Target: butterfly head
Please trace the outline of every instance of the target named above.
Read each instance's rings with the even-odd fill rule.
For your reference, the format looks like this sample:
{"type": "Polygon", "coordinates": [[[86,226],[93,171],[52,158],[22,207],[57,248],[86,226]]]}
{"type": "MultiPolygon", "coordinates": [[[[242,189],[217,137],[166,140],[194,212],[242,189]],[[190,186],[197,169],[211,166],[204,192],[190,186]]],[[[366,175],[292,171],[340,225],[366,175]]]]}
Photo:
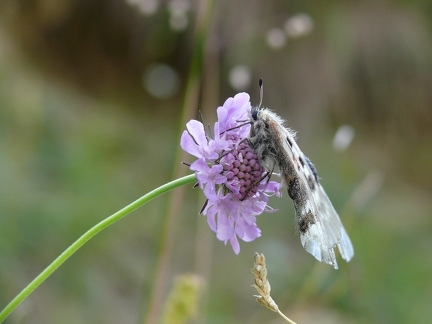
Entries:
{"type": "Polygon", "coordinates": [[[251,115],[253,120],[256,121],[257,121],[258,117],[258,116],[260,109],[259,107],[253,107],[251,111],[251,115]]]}

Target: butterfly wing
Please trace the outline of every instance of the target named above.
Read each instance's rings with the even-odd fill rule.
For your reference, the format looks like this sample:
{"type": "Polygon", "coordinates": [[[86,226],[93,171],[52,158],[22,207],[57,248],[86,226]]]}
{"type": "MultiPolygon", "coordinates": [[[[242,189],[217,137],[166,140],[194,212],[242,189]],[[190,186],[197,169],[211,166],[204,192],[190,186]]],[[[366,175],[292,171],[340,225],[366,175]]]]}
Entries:
{"type": "Polygon", "coordinates": [[[337,213],[324,190],[319,182],[315,167],[310,161],[301,151],[288,130],[283,144],[284,150],[293,163],[290,167],[282,166],[281,170],[287,180],[288,192],[293,201],[296,213],[302,246],[317,259],[321,262],[333,265],[336,270],[337,264],[334,249],[337,245],[343,259],[348,261],[353,257],[354,253],[352,244],[344,227],[337,213]]]}
{"type": "Polygon", "coordinates": [[[260,110],[256,108],[251,112],[252,120],[251,135],[249,140],[258,156],[261,164],[266,166],[267,170],[272,170],[276,164],[282,173],[288,189],[288,193],[294,204],[299,232],[303,247],[319,261],[333,265],[337,270],[337,265],[334,248],[338,247],[343,258],[348,262],[354,255],[353,247],[337,213],[331,203],[320,183],[315,168],[308,158],[303,154],[294,139],[295,134],[284,126],[284,121],[273,112],[265,108],[260,110]]]}
{"type": "MultiPolygon", "coordinates": [[[[338,215],[321,185],[319,183],[319,188],[315,191],[309,193],[312,201],[311,208],[315,216],[315,224],[311,224],[309,228],[304,233],[300,233],[301,241],[304,248],[322,262],[332,264],[337,270],[337,263],[335,258],[334,247],[337,245],[343,260],[350,261],[354,254],[353,246],[343,225],[338,215]]],[[[297,218],[302,217],[301,213],[297,218]]]]}

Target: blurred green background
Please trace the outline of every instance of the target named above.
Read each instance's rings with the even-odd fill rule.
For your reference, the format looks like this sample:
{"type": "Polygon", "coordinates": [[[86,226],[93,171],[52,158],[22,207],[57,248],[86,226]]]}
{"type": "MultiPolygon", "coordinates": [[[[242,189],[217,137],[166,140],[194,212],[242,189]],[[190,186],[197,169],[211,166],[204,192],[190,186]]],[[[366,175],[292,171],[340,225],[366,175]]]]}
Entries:
{"type": "Polygon", "coordinates": [[[186,121],[203,111],[206,122],[212,124],[216,117],[215,108],[240,91],[250,92],[252,103],[259,104],[257,79],[264,78],[264,104],[286,119],[289,126],[298,131],[300,148],[316,165],[326,191],[341,216],[355,248],[355,257],[349,264],[339,260],[339,271],[320,263],[303,250],[294,227],[294,211],[288,195],[270,202],[279,212],[258,217],[263,236],[252,243],[242,243],[239,257],[217,240],[198,211],[205,199],[200,191],[189,187],[174,192],[180,205],[169,195],[162,196],[97,235],[72,257],[11,314],[5,323],[150,323],[150,308],[160,310],[177,275],[195,272],[204,283],[197,317],[190,323],[283,323],[279,316],[255,302],[251,272],[254,251],[265,253],[273,296],[282,311],[299,323],[431,323],[432,311],[432,1],[257,1],[127,0],[59,1],[45,0],[0,2],[0,309],[87,229],[148,191],[188,171],[179,161],[193,161],[192,157],[179,154],[179,140],[186,121]],[[159,292],[162,298],[151,305],[151,296],[165,240],[164,228],[171,223],[172,250],[163,254],[170,263],[159,292]]]}

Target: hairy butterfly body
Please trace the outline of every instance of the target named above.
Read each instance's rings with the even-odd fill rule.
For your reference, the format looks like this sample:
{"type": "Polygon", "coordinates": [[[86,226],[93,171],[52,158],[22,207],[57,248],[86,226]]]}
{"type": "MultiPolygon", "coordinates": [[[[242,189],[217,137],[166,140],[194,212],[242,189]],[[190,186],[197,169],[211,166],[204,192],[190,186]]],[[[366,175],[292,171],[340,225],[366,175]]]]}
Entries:
{"type": "Polygon", "coordinates": [[[276,167],[278,167],[287,186],[288,193],[294,204],[297,224],[303,248],[321,262],[333,265],[336,270],[337,264],[334,249],[337,245],[343,260],[350,261],[354,254],[354,249],[346,231],[339,217],[319,181],[315,167],[299,148],[294,139],[295,133],[285,127],[284,122],[278,115],[266,108],[254,107],[251,112],[251,128],[249,141],[258,156],[261,164],[270,172],[276,167]]]}

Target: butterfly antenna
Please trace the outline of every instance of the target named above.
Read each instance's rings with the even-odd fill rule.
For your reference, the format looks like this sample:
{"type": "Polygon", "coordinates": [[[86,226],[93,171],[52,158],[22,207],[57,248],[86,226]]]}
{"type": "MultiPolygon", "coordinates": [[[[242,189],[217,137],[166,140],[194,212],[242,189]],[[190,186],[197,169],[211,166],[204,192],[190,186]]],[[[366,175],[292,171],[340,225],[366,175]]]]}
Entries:
{"type": "Polygon", "coordinates": [[[259,80],[260,96],[260,103],[258,109],[260,109],[262,105],[263,97],[263,80],[261,77],[259,80]]]}

